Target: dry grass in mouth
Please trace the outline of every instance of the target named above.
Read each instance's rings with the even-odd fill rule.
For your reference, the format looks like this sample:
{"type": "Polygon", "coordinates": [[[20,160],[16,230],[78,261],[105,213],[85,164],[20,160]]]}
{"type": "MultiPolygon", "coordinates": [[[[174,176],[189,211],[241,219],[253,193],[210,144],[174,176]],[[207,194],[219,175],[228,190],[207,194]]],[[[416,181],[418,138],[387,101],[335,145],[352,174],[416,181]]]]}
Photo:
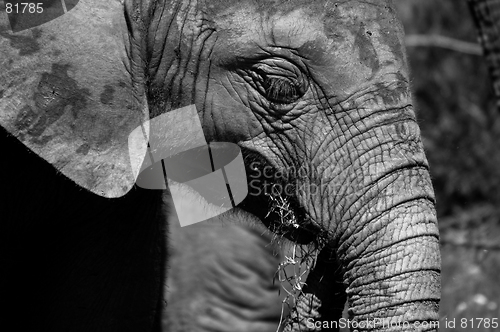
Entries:
{"type": "Polygon", "coordinates": [[[286,317],[284,317],[285,309],[287,307],[291,314],[296,308],[297,298],[303,293],[302,290],[306,284],[306,280],[309,272],[314,267],[316,260],[318,251],[314,250],[310,250],[309,246],[294,244],[288,251],[289,255],[285,254],[284,257],[284,261],[280,263],[276,275],[281,286],[286,295],[282,302],[280,322],[277,328],[277,332],[279,332],[286,317]]]}
{"type": "Polygon", "coordinates": [[[280,283],[281,287],[286,294],[282,302],[282,306],[280,322],[277,328],[277,332],[281,331],[282,325],[286,317],[284,317],[285,309],[286,305],[291,312],[294,312],[297,299],[301,294],[303,295],[302,289],[306,284],[306,279],[310,270],[315,266],[318,255],[322,248],[316,243],[306,245],[302,245],[294,243],[290,246],[291,242],[284,238],[282,234],[291,228],[299,230],[300,224],[295,213],[294,213],[289,201],[281,195],[272,194],[266,193],[267,198],[271,201],[271,206],[266,217],[273,213],[278,215],[277,229],[275,231],[273,237],[273,242],[277,243],[281,248],[286,248],[283,262],[281,262],[275,275],[280,283]]]}
{"type": "MultiPolygon", "coordinates": [[[[273,188],[270,193],[265,192],[265,196],[271,201],[271,206],[265,218],[266,218],[272,213],[276,213],[279,217],[279,226],[278,231],[282,228],[290,229],[292,227],[298,229],[300,225],[297,220],[296,216],[292,209],[288,200],[281,195],[277,194],[272,194],[274,189],[276,185],[273,185],[273,188]]],[[[280,234],[280,232],[277,233],[280,234]]]]}

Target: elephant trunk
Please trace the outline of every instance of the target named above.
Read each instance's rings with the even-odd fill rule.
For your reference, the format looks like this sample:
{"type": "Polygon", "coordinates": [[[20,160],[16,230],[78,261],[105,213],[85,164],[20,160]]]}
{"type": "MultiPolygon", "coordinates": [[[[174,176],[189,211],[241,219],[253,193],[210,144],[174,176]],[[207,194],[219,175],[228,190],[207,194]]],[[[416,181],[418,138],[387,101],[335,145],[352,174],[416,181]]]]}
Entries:
{"type": "MultiPolygon", "coordinates": [[[[319,257],[315,268],[311,272],[302,293],[297,302],[296,310],[289,317],[285,331],[310,331],[337,330],[342,327],[360,331],[438,331],[438,307],[440,295],[439,257],[435,253],[439,251],[437,238],[430,236],[421,236],[390,245],[379,252],[359,256],[347,266],[348,271],[344,273],[344,283],[339,277],[339,273],[334,273],[332,268],[337,262],[319,257]],[[342,292],[345,288],[349,299],[349,319],[341,318],[344,304],[342,292]],[[382,263],[376,261],[382,259],[382,263]]],[[[320,256],[328,252],[323,250],[320,256]]]]}
{"type": "Polygon", "coordinates": [[[422,198],[401,203],[387,212],[380,220],[374,222],[370,227],[378,229],[362,241],[356,241],[357,234],[353,234],[343,245],[347,247],[340,261],[345,270],[344,282],[347,286],[346,292],[349,299],[349,316],[361,329],[391,331],[436,331],[439,318],[438,314],[440,295],[440,263],[438,231],[434,212],[429,202],[422,198]],[[370,249],[367,242],[378,243],[370,249]],[[361,321],[366,324],[364,329],[361,321]]]}
{"type": "MultiPolygon", "coordinates": [[[[315,268],[311,271],[302,294],[298,300],[297,309],[290,318],[285,331],[317,331],[348,327],[359,330],[408,331],[437,331],[438,305],[440,297],[440,268],[439,243],[435,224],[424,211],[412,213],[413,219],[406,230],[401,231],[401,223],[408,223],[397,215],[406,215],[410,203],[392,209],[388,214],[391,224],[379,229],[378,232],[385,232],[380,236],[374,234],[357,242],[358,237],[364,238],[363,234],[354,234],[342,244],[348,246],[341,258],[331,254],[331,250],[324,248],[318,257],[315,268]],[[340,320],[344,303],[342,295],[344,290],[349,298],[349,319],[340,320]],[[361,242],[378,242],[382,244],[378,250],[369,250],[361,242]]],[[[385,221],[379,220],[380,226],[385,221]]]]}
{"type": "Polygon", "coordinates": [[[285,331],[317,331],[344,328],[361,331],[436,331],[438,327],[438,311],[440,295],[440,265],[439,240],[433,191],[425,159],[417,163],[415,158],[407,158],[407,164],[393,163],[389,170],[381,171],[377,178],[359,194],[359,190],[352,194],[339,222],[329,228],[328,243],[321,251],[298,300],[296,309],[288,319],[285,331]],[[349,319],[341,319],[344,302],[338,294],[346,294],[349,301],[349,319]]]}

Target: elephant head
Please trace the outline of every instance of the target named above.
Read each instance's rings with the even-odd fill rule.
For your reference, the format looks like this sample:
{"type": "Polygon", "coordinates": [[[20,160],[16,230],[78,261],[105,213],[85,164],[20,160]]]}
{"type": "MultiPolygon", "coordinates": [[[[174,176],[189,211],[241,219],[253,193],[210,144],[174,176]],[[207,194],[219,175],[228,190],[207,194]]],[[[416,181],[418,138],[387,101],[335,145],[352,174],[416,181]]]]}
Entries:
{"type": "Polygon", "coordinates": [[[118,197],[126,194],[135,183],[127,147],[127,135],[144,121],[169,111],[193,104],[197,107],[207,141],[223,141],[237,143],[243,152],[249,184],[249,195],[238,208],[254,214],[276,233],[313,249],[318,256],[285,329],[289,331],[320,330],[339,318],[343,307],[342,292],[348,295],[350,318],[354,324],[368,323],[367,330],[434,330],[438,315],[440,288],[439,238],[429,171],[412,103],[402,28],[395,14],[391,0],[284,1],[268,0],[242,1],[133,0],[101,2],[94,0],[81,0],[76,7],[63,16],[19,35],[1,31],[0,124],[27,146],[80,186],[104,197],[118,197]]]}

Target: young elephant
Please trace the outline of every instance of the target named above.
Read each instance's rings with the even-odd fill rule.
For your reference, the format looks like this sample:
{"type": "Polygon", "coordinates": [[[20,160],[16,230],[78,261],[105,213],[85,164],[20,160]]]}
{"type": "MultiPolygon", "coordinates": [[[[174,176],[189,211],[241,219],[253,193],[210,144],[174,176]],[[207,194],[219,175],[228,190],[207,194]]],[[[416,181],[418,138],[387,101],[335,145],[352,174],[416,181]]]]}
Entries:
{"type": "Polygon", "coordinates": [[[134,185],[137,168],[131,160],[141,160],[146,154],[129,156],[128,135],[141,124],[146,137],[149,133],[144,121],[185,106],[196,105],[207,142],[235,142],[243,151],[250,194],[236,209],[251,213],[278,235],[308,246],[316,257],[306,283],[284,327],[285,331],[309,331],[334,328],[347,294],[352,328],[381,331],[436,330],[440,292],[440,255],[433,189],[411,98],[402,27],[396,17],[391,0],[225,0],[221,1],[155,0],[81,0],[68,13],[38,27],[17,33],[6,31],[6,16],[0,16],[0,100],[1,148],[6,160],[0,164],[2,183],[1,219],[2,297],[8,324],[22,324],[22,330],[63,331],[148,331],[154,328],[165,270],[162,191],[141,189],[134,185]]]}

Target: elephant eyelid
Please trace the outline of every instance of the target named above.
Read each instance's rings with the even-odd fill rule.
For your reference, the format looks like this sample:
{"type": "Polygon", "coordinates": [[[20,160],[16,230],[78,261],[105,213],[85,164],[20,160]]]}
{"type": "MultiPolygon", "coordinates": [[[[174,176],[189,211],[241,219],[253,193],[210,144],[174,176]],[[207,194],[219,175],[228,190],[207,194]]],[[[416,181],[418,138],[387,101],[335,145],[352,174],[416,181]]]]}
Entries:
{"type": "Polygon", "coordinates": [[[275,60],[269,64],[263,63],[255,64],[249,68],[250,74],[253,82],[260,94],[273,103],[280,104],[290,104],[295,102],[305,94],[308,86],[306,77],[296,66],[290,63],[282,63],[282,65],[277,65],[275,60]]]}
{"type": "Polygon", "coordinates": [[[264,83],[264,87],[268,98],[272,101],[282,103],[292,102],[299,98],[300,98],[299,87],[295,83],[287,79],[279,78],[265,78],[264,83]]]}

